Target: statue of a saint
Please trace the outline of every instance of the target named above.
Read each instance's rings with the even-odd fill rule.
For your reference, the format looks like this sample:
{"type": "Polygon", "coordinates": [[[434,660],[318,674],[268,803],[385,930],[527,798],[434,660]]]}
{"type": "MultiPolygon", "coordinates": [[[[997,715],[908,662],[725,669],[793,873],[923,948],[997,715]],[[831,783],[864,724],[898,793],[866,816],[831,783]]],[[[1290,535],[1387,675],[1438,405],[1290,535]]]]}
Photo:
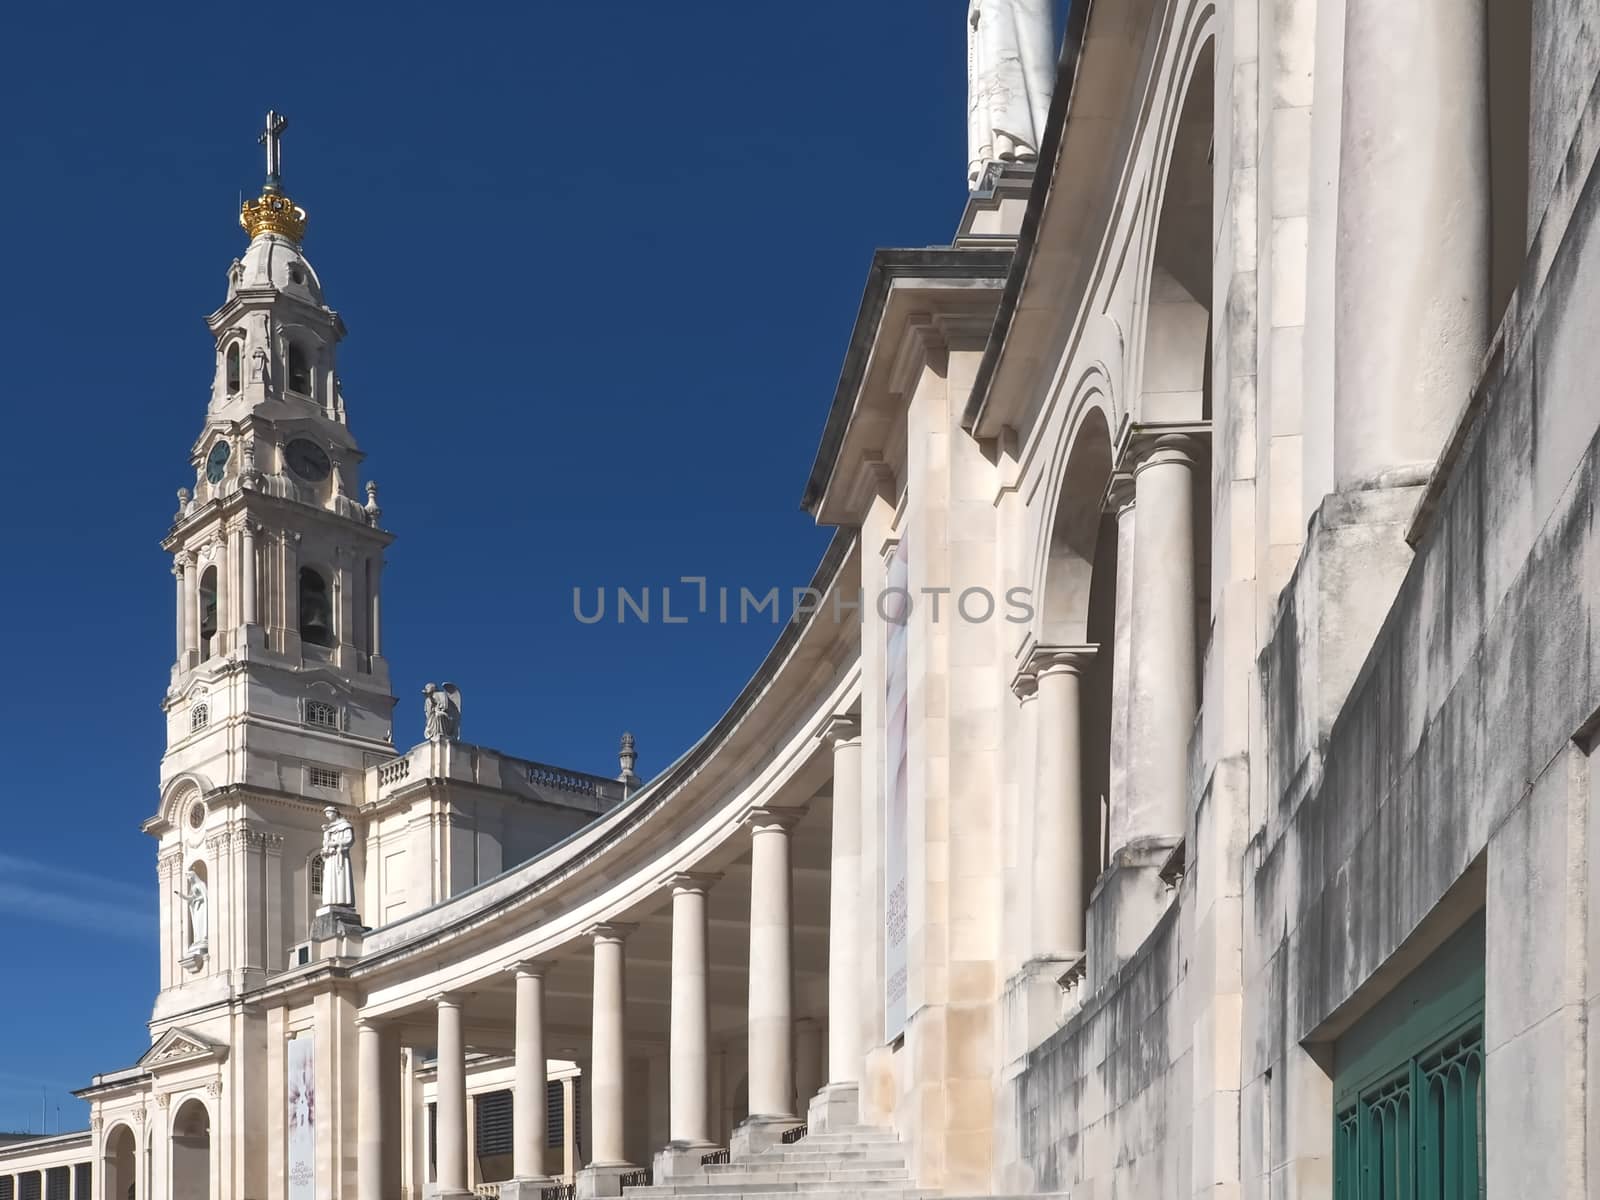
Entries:
{"type": "Polygon", "coordinates": [[[186,950],[193,953],[206,949],[208,936],[208,898],[206,884],[192,868],[187,872],[185,898],[189,913],[189,941],[186,950]]]}
{"type": "Polygon", "coordinates": [[[461,695],[458,686],[448,682],[438,686],[430,682],[423,688],[425,713],[425,737],[429,740],[458,740],[460,735],[461,695]]]}
{"type": "Polygon", "coordinates": [[[1050,0],[970,0],[968,19],[969,119],[968,187],[978,187],[989,163],[1022,163],[1037,159],[1055,81],[1056,51],[1050,0]]]}
{"type": "Polygon", "coordinates": [[[323,907],[354,908],[355,904],[351,852],[355,836],[352,824],[333,807],[329,806],[323,810],[328,823],[323,827],[322,846],[323,869],[320,901],[323,907]]]}

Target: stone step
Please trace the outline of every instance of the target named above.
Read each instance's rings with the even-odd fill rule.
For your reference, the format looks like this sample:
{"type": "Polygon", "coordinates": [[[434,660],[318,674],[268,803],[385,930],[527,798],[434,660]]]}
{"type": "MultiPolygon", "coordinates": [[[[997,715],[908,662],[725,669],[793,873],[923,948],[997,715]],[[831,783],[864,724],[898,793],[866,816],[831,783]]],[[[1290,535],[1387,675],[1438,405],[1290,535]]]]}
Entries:
{"type": "Polygon", "coordinates": [[[733,1164],[723,1169],[707,1168],[706,1184],[777,1182],[812,1183],[838,1182],[847,1183],[910,1182],[909,1172],[904,1166],[860,1168],[823,1166],[770,1168],[763,1165],[758,1169],[740,1164],[733,1164]]]}
{"type": "Polygon", "coordinates": [[[623,1187],[621,1200],[673,1200],[678,1197],[698,1197],[702,1200],[734,1200],[738,1197],[784,1197],[791,1195],[805,1195],[810,1200],[925,1200],[939,1193],[920,1187],[900,1187],[895,1184],[826,1184],[735,1184],[721,1188],[714,1184],[698,1184],[683,1182],[677,1186],[623,1187]]]}
{"type": "Polygon", "coordinates": [[[744,1170],[758,1166],[770,1166],[779,1170],[791,1170],[797,1166],[863,1166],[867,1168],[906,1165],[906,1154],[897,1146],[892,1150],[814,1150],[805,1154],[790,1152],[779,1154],[774,1150],[748,1158],[736,1158],[731,1162],[708,1166],[706,1170],[724,1170],[730,1166],[744,1170]]]}

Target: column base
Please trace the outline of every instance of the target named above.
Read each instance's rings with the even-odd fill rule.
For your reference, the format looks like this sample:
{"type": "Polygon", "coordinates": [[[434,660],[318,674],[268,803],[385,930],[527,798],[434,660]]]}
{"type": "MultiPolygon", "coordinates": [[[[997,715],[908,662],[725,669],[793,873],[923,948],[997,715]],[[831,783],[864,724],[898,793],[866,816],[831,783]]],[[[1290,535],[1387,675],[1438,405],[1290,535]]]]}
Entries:
{"type": "Polygon", "coordinates": [[[730,1138],[730,1157],[735,1160],[742,1160],[754,1157],[781,1143],[783,1132],[803,1124],[799,1118],[792,1116],[752,1116],[747,1118],[735,1128],[730,1138]]]}
{"type": "Polygon", "coordinates": [[[1002,1029],[1004,1061],[1008,1063],[1019,1060],[1049,1037],[1062,1024],[1064,981],[1082,970],[1086,958],[1082,953],[1068,956],[1030,959],[1006,981],[1001,994],[1002,1029]]]}
{"type": "Polygon", "coordinates": [[[308,936],[311,941],[318,942],[338,937],[351,938],[361,938],[368,930],[361,923],[356,909],[351,906],[334,905],[318,907],[310,924],[308,936]]]}
{"type": "Polygon", "coordinates": [[[703,1171],[702,1158],[708,1153],[718,1148],[715,1143],[707,1142],[675,1142],[655,1153],[653,1160],[654,1181],[658,1184],[691,1175],[697,1175],[703,1171]]]}
{"type": "Polygon", "coordinates": [[[613,1198],[622,1196],[622,1179],[638,1170],[633,1164],[625,1162],[586,1166],[577,1172],[575,1182],[575,1194],[578,1200],[590,1200],[594,1198],[613,1198]]]}
{"type": "Polygon", "coordinates": [[[1095,994],[1136,953],[1172,901],[1172,892],[1160,875],[1181,837],[1146,837],[1113,852],[1112,860],[1092,889],[1087,915],[1088,973],[1084,985],[1089,996],[1095,994]]]}
{"type": "Polygon", "coordinates": [[[826,1132],[860,1125],[860,1084],[853,1082],[828,1083],[808,1102],[807,1123],[810,1132],[826,1132]]]}
{"type": "Polygon", "coordinates": [[[544,1189],[554,1185],[556,1181],[547,1176],[519,1178],[503,1182],[499,1186],[500,1200],[541,1200],[544,1189]]]}

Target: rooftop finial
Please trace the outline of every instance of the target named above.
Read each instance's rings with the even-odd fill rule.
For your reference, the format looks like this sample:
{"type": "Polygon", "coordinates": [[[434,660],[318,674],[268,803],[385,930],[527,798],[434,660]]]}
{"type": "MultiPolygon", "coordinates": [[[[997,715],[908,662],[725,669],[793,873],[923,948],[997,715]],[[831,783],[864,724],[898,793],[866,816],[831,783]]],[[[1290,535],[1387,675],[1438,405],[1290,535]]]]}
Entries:
{"type": "Polygon", "coordinates": [[[305,210],[295,205],[281,188],[281,139],[287,124],[286,118],[274,110],[268,110],[263,131],[258,136],[258,142],[265,147],[266,167],[266,181],[260,198],[244,202],[241,208],[240,223],[253,238],[265,233],[278,234],[297,243],[303,238],[307,221],[305,210]]]}
{"type": "Polygon", "coordinates": [[[265,147],[266,165],[266,191],[276,192],[281,188],[281,137],[287,125],[286,117],[270,109],[266,117],[264,131],[258,136],[258,143],[265,147]]]}
{"type": "Polygon", "coordinates": [[[629,732],[623,732],[619,753],[619,762],[621,769],[619,781],[623,783],[626,791],[638,786],[640,779],[634,769],[637,758],[634,736],[629,732]]]}

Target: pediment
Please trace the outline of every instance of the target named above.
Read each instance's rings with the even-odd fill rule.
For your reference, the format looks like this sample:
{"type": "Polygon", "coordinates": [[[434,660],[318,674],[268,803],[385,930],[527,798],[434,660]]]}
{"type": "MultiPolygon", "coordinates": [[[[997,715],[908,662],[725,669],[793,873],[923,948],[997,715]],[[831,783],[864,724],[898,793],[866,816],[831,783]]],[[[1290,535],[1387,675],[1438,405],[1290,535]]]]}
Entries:
{"type": "Polygon", "coordinates": [[[219,1061],[226,1057],[228,1047],[183,1029],[174,1027],[162,1035],[138,1061],[138,1067],[158,1071],[169,1067],[207,1061],[219,1061]]]}

